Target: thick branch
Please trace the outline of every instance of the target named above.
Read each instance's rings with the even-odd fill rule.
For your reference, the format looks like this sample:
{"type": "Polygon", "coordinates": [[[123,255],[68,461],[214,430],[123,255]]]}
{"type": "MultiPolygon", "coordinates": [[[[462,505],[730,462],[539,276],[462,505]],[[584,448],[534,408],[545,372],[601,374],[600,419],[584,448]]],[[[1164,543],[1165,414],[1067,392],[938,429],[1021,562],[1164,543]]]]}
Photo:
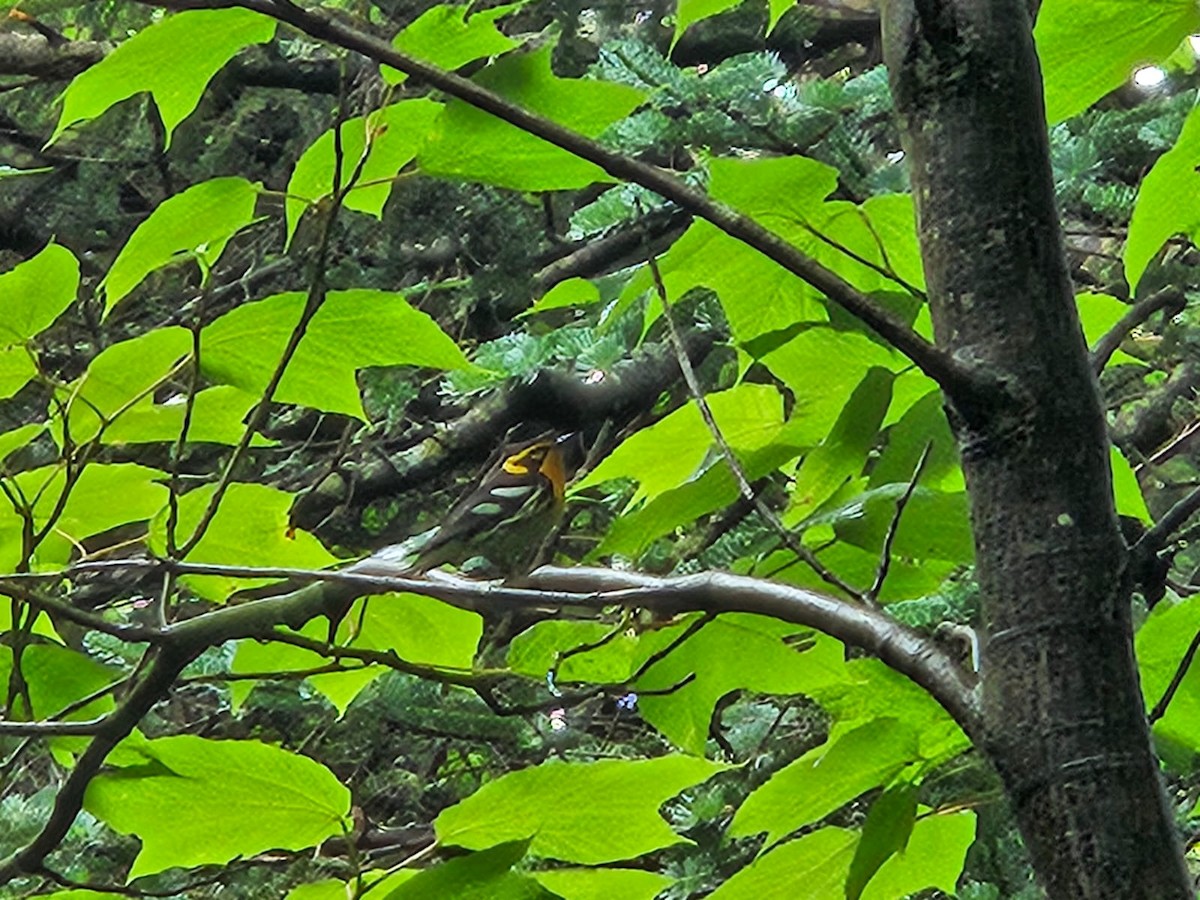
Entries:
{"type": "Polygon", "coordinates": [[[395,590],[416,593],[475,610],[575,607],[589,609],[617,606],[674,614],[691,611],[755,613],[810,627],[871,653],[930,692],[970,736],[979,735],[974,675],[963,670],[936,642],[881,612],[809,590],[747,577],[713,572],[669,579],[599,568],[541,568],[528,577],[526,588],[447,577],[406,577],[404,563],[390,559],[387,548],[341,572],[331,572],[160,562],[142,559],[81,564],[69,572],[110,571],[124,567],[141,568],[168,567],[177,574],[203,574],[233,577],[274,577],[319,582],[284,595],[266,598],[204,614],[164,630],[168,639],[192,652],[230,640],[265,635],[280,624],[295,628],[356,596],[395,590]]]}

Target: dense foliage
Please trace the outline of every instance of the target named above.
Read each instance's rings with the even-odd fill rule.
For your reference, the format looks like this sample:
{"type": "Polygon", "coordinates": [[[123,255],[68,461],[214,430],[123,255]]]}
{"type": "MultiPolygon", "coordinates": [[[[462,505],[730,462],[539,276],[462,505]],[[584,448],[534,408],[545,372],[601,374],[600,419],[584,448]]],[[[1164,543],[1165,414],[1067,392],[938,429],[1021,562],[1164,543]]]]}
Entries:
{"type": "MultiPolygon", "coordinates": [[[[871,634],[954,662],[962,685],[976,684],[978,600],[966,486],[939,385],[880,331],[690,197],[711,198],[738,220],[764,227],[917,336],[933,338],[911,196],[873,16],[858,5],[681,1],[677,9],[519,2],[485,9],[386,2],[272,3],[23,2],[1,44],[0,175],[0,679],[1,895],[346,898],[1037,897],[999,779],[972,745],[959,714],[837,627],[861,613],[871,634]],[[585,452],[547,559],[597,580],[532,579],[525,595],[437,579],[361,599],[330,636],[328,610],[285,585],[433,526],[502,445],[547,430],[576,433],[585,452]],[[672,602],[673,579],[720,571],[791,585],[794,614],[715,592],[710,606],[672,602]],[[557,124],[642,167],[625,170],[545,141],[557,124]],[[390,45],[402,57],[463,74],[470,83],[380,64],[355,51],[390,45]],[[538,119],[518,124],[468,101],[471,82],[538,119]],[[679,194],[646,182],[669,169],[679,194]]],[[[1178,501],[1194,502],[1198,324],[1191,300],[1200,128],[1188,34],[1200,29],[1193,3],[1112,2],[1097,20],[1076,0],[1045,0],[1037,23],[1056,183],[1084,334],[1094,351],[1109,418],[1115,503],[1134,540],[1178,501]],[[1163,64],[1167,84],[1140,94],[1127,77],[1148,60],[1163,64]]],[[[1179,532],[1136,597],[1138,663],[1180,831],[1193,835],[1200,676],[1187,672],[1200,624],[1190,530],[1179,532]]]]}

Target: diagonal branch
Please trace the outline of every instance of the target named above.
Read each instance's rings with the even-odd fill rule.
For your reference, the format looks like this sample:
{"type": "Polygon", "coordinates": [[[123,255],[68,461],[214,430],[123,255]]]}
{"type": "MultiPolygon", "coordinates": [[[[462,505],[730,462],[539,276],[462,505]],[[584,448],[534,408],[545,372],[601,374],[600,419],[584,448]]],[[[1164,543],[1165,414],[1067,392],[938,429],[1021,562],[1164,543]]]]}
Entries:
{"type": "Polygon", "coordinates": [[[1152,315],[1160,310],[1169,309],[1175,314],[1182,310],[1186,304],[1186,298],[1182,289],[1174,286],[1168,286],[1132,306],[1111,329],[1098,340],[1088,356],[1094,373],[1098,374],[1102,371],[1112,355],[1133,329],[1147,320],[1152,315]]]}

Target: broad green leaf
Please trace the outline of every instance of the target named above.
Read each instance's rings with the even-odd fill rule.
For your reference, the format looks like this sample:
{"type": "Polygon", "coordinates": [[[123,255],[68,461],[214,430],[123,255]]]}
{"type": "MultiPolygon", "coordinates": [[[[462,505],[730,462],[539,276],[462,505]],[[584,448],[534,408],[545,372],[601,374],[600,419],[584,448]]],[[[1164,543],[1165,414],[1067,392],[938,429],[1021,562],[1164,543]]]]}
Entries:
{"type": "Polygon", "coordinates": [[[1191,111],[1174,146],[1160,157],[1142,180],[1130,222],[1124,253],[1125,275],[1131,289],[1135,289],[1148,264],[1167,240],[1176,234],[1185,234],[1194,239],[1200,231],[1200,173],[1196,172],[1200,159],[1200,105],[1191,111]]]}
{"type": "Polygon", "coordinates": [[[791,389],[795,399],[791,418],[811,424],[811,433],[799,437],[812,437],[814,444],[825,438],[837,419],[853,392],[871,369],[877,367],[896,372],[904,368],[904,359],[861,334],[819,326],[801,331],[785,343],[762,358],[762,362],[791,389]]]}
{"type": "MultiPolygon", "coordinates": [[[[684,751],[703,754],[715,706],[721,697],[739,689],[778,694],[811,693],[842,681],[845,676],[844,647],[840,642],[770,618],[746,614],[725,614],[710,622],[656,664],[636,683],[635,690],[641,692],[637,703],[642,716],[684,751]],[[660,691],[682,684],[678,689],[661,696],[650,696],[643,692],[660,691]],[[800,646],[792,646],[788,641],[799,636],[807,638],[800,646]]],[[[663,650],[681,633],[683,624],[649,633],[644,640],[645,649],[651,652],[663,650]]]]}
{"type": "Polygon", "coordinates": [[[890,483],[906,483],[911,481],[919,461],[928,446],[929,453],[917,484],[951,493],[961,492],[966,488],[959,462],[958,447],[946,417],[943,398],[939,390],[934,389],[912,405],[888,431],[886,447],[871,471],[869,485],[872,489],[890,483]]]}
{"type": "MultiPolygon", "coordinates": [[[[970,524],[968,499],[964,492],[949,493],[918,486],[912,491],[895,532],[891,550],[898,556],[921,560],[932,559],[968,564],[973,560],[974,549],[970,524]]],[[[893,483],[869,490],[838,507],[812,517],[808,524],[832,523],[839,538],[869,551],[880,551],[893,522],[897,503],[908,488],[906,484],[893,483]]]]}
{"type": "MultiPolygon", "coordinates": [[[[1160,701],[1177,670],[1193,638],[1200,630],[1200,596],[1194,596],[1175,604],[1164,602],[1157,605],[1135,636],[1135,644],[1142,691],[1148,708],[1152,708],[1160,701]]],[[[1200,666],[1192,665],[1187,670],[1165,713],[1154,725],[1155,734],[1181,744],[1196,754],[1200,754],[1200,666]]]]}
{"type": "MultiPolygon", "coordinates": [[[[204,442],[235,445],[240,441],[245,428],[244,423],[250,411],[258,403],[258,398],[232,386],[221,385],[201,390],[194,399],[187,434],[188,441],[194,444],[204,442]]],[[[104,433],[104,442],[110,444],[134,444],[154,442],[172,442],[178,439],[183,426],[186,407],[186,397],[176,396],[159,405],[148,396],[122,413],[104,433]]],[[[251,446],[261,446],[274,443],[256,433],[251,440],[251,446]]]]}
{"type": "Polygon", "coordinates": [[[893,374],[882,368],[872,368],[851,395],[832,430],[822,443],[804,458],[793,482],[789,504],[783,519],[785,525],[794,526],[829,499],[848,479],[861,473],[867,462],[868,454],[878,439],[879,428],[891,400],[893,374]]]}
{"type": "Polygon", "coordinates": [[[49,142],[55,141],[71,125],[100,116],[111,106],[140,92],[150,91],[163,122],[167,146],[176,127],[193,111],[210,79],[244,46],[268,42],[276,32],[274,19],[240,8],[182,11],[150,26],[124,42],[100,62],[75,77],[62,96],[62,112],[49,142]]]}
{"type": "MultiPolygon", "coordinates": [[[[436,125],[434,136],[418,156],[423,171],[436,176],[483,182],[517,190],[540,191],[579,188],[595,182],[610,182],[615,180],[598,167],[459,100],[451,100],[436,125]]],[[[627,115],[645,99],[643,93],[625,85],[580,79],[560,79],[550,71],[551,46],[528,53],[510,55],[486,68],[476,79],[480,84],[587,137],[596,137],[611,124],[627,115]]]]}
{"type": "MultiPolygon", "coordinates": [[[[728,505],[739,497],[739,488],[728,465],[718,464],[709,467],[700,477],[663,492],[637,509],[623,514],[611,525],[601,542],[590,556],[600,558],[613,554],[637,558],[659,537],[728,505]]],[[[737,455],[748,480],[754,481],[783,466],[802,452],[803,447],[788,439],[793,423],[789,423],[781,429],[778,439],[760,448],[737,455]]]]}
{"type": "Polygon", "coordinates": [[[528,309],[520,314],[521,318],[549,310],[592,305],[601,300],[598,288],[591,282],[585,279],[576,277],[567,279],[554,286],[528,309]]]}
{"type": "Polygon", "coordinates": [[[602,622],[546,620],[537,623],[519,634],[510,644],[506,662],[515,672],[541,678],[554,668],[559,653],[586,645],[592,648],[585,653],[573,653],[560,661],[557,674],[558,680],[616,684],[628,680],[648,654],[640,645],[640,636],[627,629],[621,629],[614,634],[614,626],[602,622]]]}
{"type": "MultiPolygon", "coordinates": [[[[630,504],[654,497],[700,476],[711,465],[726,466],[713,446],[714,440],[694,403],[689,403],[648,428],[638,431],[619,446],[576,486],[577,491],[616,478],[633,478],[640,485],[630,504]]],[[[775,388],[765,385],[745,383],[728,390],[708,395],[707,400],[717,424],[734,451],[752,451],[766,446],[778,435],[783,422],[782,399],[775,388]]]]}
{"type": "MultiPolygon", "coordinates": [[[[441,4],[428,9],[399,33],[393,42],[394,47],[405,54],[430,62],[444,69],[453,71],[470,62],[487,57],[498,56],[520,45],[519,41],[507,36],[498,30],[496,23],[522,7],[524,2],[507,4],[484,10],[472,10],[470,5],[441,4]]],[[[384,65],[380,71],[386,83],[397,84],[404,80],[407,75],[384,65]]]]}
{"type": "MultiPolygon", "coordinates": [[[[677,687],[665,697],[642,695],[637,699],[642,716],[680,747],[695,754],[702,754],[717,701],[736,689],[781,694],[808,693],[837,683],[845,678],[844,648],[840,642],[773,619],[747,614],[725,614],[708,623],[651,666],[633,686],[634,693],[677,687]]],[[[510,647],[509,664],[517,671],[539,678],[554,669],[557,681],[620,684],[632,678],[645,663],[677,642],[697,617],[693,615],[680,622],[637,633],[625,629],[614,636],[611,626],[600,623],[542,622],[520,635],[510,647]],[[559,653],[572,651],[559,661],[559,653]],[[588,645],[584,653],[575,650],[588,645]]]]}
{"type": "MultiPolygon", "coordinates": [[[[482,620],[478,614],[450,606],[434,599],[413,594],[387,594],[370,597],[356,603],[340,623],[336,642],[356,647],[391,652],[404,661],[420,665],[470,671],[482,632],[482,620]]],[[[287,644],[251,641],[241,641],[230,669],[236,673],[265,673],[279,671],[299,671],[317,668],[329,662],[326,657],[287,644]]],[[[352,671],[312,675],[307,680],[343,714],[350,703],[365,686],[385,671],[379,667],[366,667],[352,671]]],[[[326,640],[329,624],[323,617],[308,622],[300,633],[315,640],[326,640]]],[[[239,705],[251,691],[250,682],[240,681],[230,685],[234,703],[239,705]]]]}
{"type": "Polygon", "coordinates": [[[920,758],[935,764],[945,761],[969,747],[970,742],[945,710],[922,688],[876,659],[860,658],[847,662],[844,676],[841,680],[818,686],[807,692],[836,720],[834,734],[840,734],[880,719],[894,718],[912,729],[919,737],[920,758]]]}
{"type": "Polygon", "coordinates": [[[138,835],[143,845],[129,873],[130,879],[172,868],[220,864],[273,849],[302,850],[349,830],[350,793],[326,768],[309,758],[255,741],[209,740],[187,734],[148,741],[144,748],[155,764],[121,769],[95,777],[87,789],[84,808],[120,833],[138,835]]]}
{"type": "MultiPolygon", "coordinates": [[[[344,187],[357,172],[355,186],[344,198],[344,206],[379,218],[401,168],[413,159],[443,108],[441,104],[426,98],[395,103],[373,112],[368,116],[349,119],[340,125],[341,165],[339,185],[344,187]]],[[[297,162],[288,184],[285,208],[288,242],[292,238],[303,212],[312,204],[332,193],[337,144],[331,129],[324,133],[306,149],[297,162]]]]}
{"type": "Polygon", "coordinates": [[[482,631],[482,619],[477,613],[457,608],[432,598],[408,593],[394,593],[370,597],[360,618],[356,608],[341,624],[353,646],[384,651],[392,650],[403,660],[416,664],[466,670],[471,670],[482,631]]]}
{"type": "Polygon", "coordinates": [[[116,258],[101,285],[105,295],[106,312],[126,296],[150,273],[172,262],[198,260],[204,273],[216,263],[229,239],[253,221],[254,209],[258,194],[257,186],[239,177],[223,177],[201,182],[165,200],[137,227],[116,258]]]}
{"type": "MultiPolygon", "coordinates": [[[[372,290],[331,291],[309,325],[273,399],[282,402],[291,402],[365,419],[355,375],[359,368],[405,364],[446,369],[470,368],[460,350],[429,315],[411,308],[401,294],[372,290]]],[[[205,376],[261,396],[305,307],[306,295],[294,291],[240,306],[205,327],[201,341],[201,367],[205,376]]]]}
{"type": "MultiPolygon", "coordinates": [[[[836,170],[801,156],[772,159],[711,161],[711,196],[749,215],[868,294],[903,290],[905,285],[886,274],[894,249],[902,275],[919,286],[911,200],[900,196],[872,207],[859,207],[843,201],[824,202],[836,185],[836,170]]],[[[658,262],[667,296],[674,300],[700,286],[717,292],[735,337],[744,344],[769,333],[794,329],[798,323],[821,323],[830,317],[822,295],[795,275],[710,224],[697,221],[658,262]]],[[[623,305],[655,288],[649,272],[644,269],[628,283],[620,298],[623,305]]]]}
{"type": "Polygon", "coordinates": [[[608,760],[586,763],[550,762],[508,774],[488,783],[471,796],[442,812],[434,822],[439,842],[478,850],[507,841],[531,839],[529,851],[536,856],[591,865],[627,859],[687,841],[670,829],[657,812],[662,803],[686,788],[701,783],[729,766],[691,757],[669,756],[646,760],[608,760]]]}
{"type": "Polygon", "coordinates": [[[652,900],[673,883],[671,878],[654,872],[635,869],[603,868],[585,869],[563,868],[555,870],[531,873],[536,880],[563,900],[652,900]]]}
{"type": "MultiPolygon", "coordinates": [[[[291,494],[260,484],[233,483],[229,487],[202,538],[186,559],[191,562],[247,566],[293,567],[320,569],[337,561],[314,536],[291,526],[288,514],[294,498],[291,494]]],[[[177,545],[187,542],[201,520],[216,489],[216,485],[208,485],[189,492],[178,499],[177,545]]],[[[220,576],[183,576],[189,587],[208,600],[221,601],[237,590],[268,584],[277,579],[239,578],[220,576]]],[[[162,508],[151,524],[149,543],[155,553],[165,556],[167,549],[168,509],[162,508]]]]}
{"type": "Polygon", "coordinates": [[[671,43],[672,49],[688,27],[698,21],[715,16],[740,4],[741,0],[680,0],[677,6],[675,28],[671,43]]]}
{"type": "Polygon", "coordinates": [[[1117,513],[1137,518],[1147,524],[1153,523],[1153,519],[1147,506],[1138,480],[1130,464],[1115,445],[1110,447],[1110,462],[1113,474],[1114,499],[1117,513]]]}
{"type": "MultiPolygon", "coordinates": [[[[192,349],[192,337],[187,329],[180,327],[165,327],[152,330],[132,339],[107,346],[89,363],[87,371],[59,394],[68,405],[69,438],[77,444],[95,439],[104,423],[114,420],[118,414],[133,406],[136,401],[144,399],[152,403],[151,392],[173,375],[177,375],[192,349]]],[[[61,444],[61,430],[57,436],[61,444]]]]}
{"type": "Polygon", "coordinates": [[[1046,0],[1040,6],[1034,31],[1044,84],[1047,121],[1053,124],[1075,115],[1126,82],[1137,67],[1163,61],[1191,33],[1200,30],[1200,14],[1192,0],[1046,0]]]}
{"type": "MultiPolygon", "coordinates": [[[[161,471],[127,463],[106,464],[92,463],[80,473],[52,530],[34,554],[38,567],[52,567],[66,563],[83,539],[118,526],[150,519],[166,503],[167,489],[162,482],[167,476],[161,471]]],[[[60,466],[48,466],[19,473],[14,480],[27,499],[34,500],[34,522],[36,527],[43,527],[53,513],[66,485],[65,473],[60,466]]],[[[10,555],[14,548],[0,537],[0,565],[16,562],[10,555]]],[[[0,524],[0,535],[7,530],[0,524]]]]}
{"type": "Polygon", "coordinates": [[[7,347],[21,344],[37,335],[52,324],[75,299],[79,283],[79,264],[72,252],[59,244],[50,243],[34,256],[0,275],[0,346],[7,347]]]}
{"type": "MultiPolygon", "coordinates": [[[[909,560],[894,556],[878,600],[884,603],[923,597],[935,592],[949,575],[960,567],[956,563],[937,560],[909,560]]],[[[866,550],[840,540],[816,553],[823,567],[837,575],[847,584],[863,589],[873,584],[879,565],[879,552],[866,550]]],[[[754,573],[768,573],[771,578],[826,593],[831,591],[830,585],[806,564],[799,560],[788,550],[780,549],[764,558],[754,569],[754,573]]]]}
{"type": "Polygon", "coordinates": [[[889,900],[914,894],[928,888],[936,888],[952,896],[964,865],[965,856],[975,837],[976,816],[971,810],[951,813],[919,815],[905,849],[891,856],[868,883],[862,894],[862,900],[889,900]]]}
{"type": "Polygon", "coordinates": [[[38,374],[37,366],[25,343],[49,326],[74,301],[79,283],[79,264],[68,249],[52,243],[31,258],[0,275],[0,399],[11,397],[38,374]]]}
{"type": "MultiPolygon", "coordinates": [[[[302,648],[282,643],[251,640],[243,640],[238,643],[229,671],[240,676],[303,671],[318,669],[330,663],[328,657],[302,648]]],[[[305,680],[337,709],[339,716],[344,715],[350,704],[361,691],[385,671],[377,666],[363,666],[348,671],[309,675],[305,680]]],[[[233,681],[229,684],[232,705],[235,710],[240,708],[258,682],[243,679],[233,681]]],[[[325,641],[328,635],[328,620],[323,617],[311,620],[300,630],[300,634],[314,640],[325,641]]]]}
{"type": "Polygon", "coordinates": [[[867,791],[889,782],[908,765],[921,759],[917,733],[909,724],[894,718],[878,718],[810,751],[779,771],[749,796],[735,815],[730,827],[731,836],[747,836],[767,831],[767,844],[771,845],[798,828],[821,819],[867,791]]]}
{"type": "Polygon", "coordinates": [[[872,803],[847,877],[846,894],[847,900],[859,900],[867,884],[889,858],[905,849],[912,832],[917,812],[917,786],[910,783],[901,783],[887,789],[872,803]]]}
{"type": "MultiPolygon", "coordinates": [[[[356,885],[336,879],[327,879],[294,887],[286,896],[285,900],[347,900],[352,897],[357,889],[356,885]]],[[[374,893],[362,895],[366,897],[385,897],[398,886],[421,873],[420,869],[402,869],[388,874],[374,869],[363,874],[363,882],[374,893]]]]}
{"type": "MultiPolygon", "coordinates": [[[[1100,338],[1113,328],[1130,308],[1129,305],[1107,294],[1088,292],[1082,292],[1076,295],[1077,306],[1086,341],[1093,350],[1100,338]]],[[[1107,366],[1125,363],[1144,365],[1142,361],[1119,349],[1110,356],[1107,366]]],[[[1196,220],[1200,224],[1200,215],[1196,220]]]]}
{"type": "Polygon", "coordinates": [[[857,832],[839,828],[826,827],[771,850],[737,872],[708,897],[712,900],[795,900],[801,896],[806,900],[844,900],[846,877],[857,840],[857,832]]]}
{"type": "Polygon", "coordinates": [[[553,895],[530,877],[511,871],[512,867],[522,860],[530,843],[526,839],[503,844],[461,857],[422,871],[382,896],[387,900],[441,900],[446,897],[455,900],[552,900],[553,895]]]}

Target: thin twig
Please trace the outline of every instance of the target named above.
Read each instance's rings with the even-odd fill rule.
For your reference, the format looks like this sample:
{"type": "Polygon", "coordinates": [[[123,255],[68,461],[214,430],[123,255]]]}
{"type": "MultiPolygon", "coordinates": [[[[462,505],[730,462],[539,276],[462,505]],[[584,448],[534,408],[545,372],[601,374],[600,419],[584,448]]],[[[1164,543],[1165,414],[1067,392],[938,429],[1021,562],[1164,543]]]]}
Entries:
{"type": "Polygon", "coordinates": [[[1200,647],[1200,631],[1197,631],[1191,641],[1163,695],[1148,714],[1148,719],[1151,725],[1163,717],[1191,666],[1195,656],[1200,647]]]}
{"type": "Polygon", "coordinates": [[[904,492],[898,501],[881,549],[881,557],[873,584],[863,597],[867,603],[875,604],[881,591],[891,565],[891,551],[904,509],[915,491],[920,476],[930,454],[933,445],[930,441],[925,447],[914,469],[913,474],[904,492]]]}
{"type": "Polygon", "coordinates": [[[1135,327],[1141,324],[1158,311],[1169,308],[1182,310],[1186,304],[1186,296],[1181,288],[1174,286],[1167,286],[1132,306],[1111,329],[1098,340],[1088,356],[1092,369],[1097,375],[1102,371],[1115,351],[1135,327]]]}
{"type": "Polygon", "coordinates": [[[736,454],[726,439],[717,422],[685,350],[681,337],[672,317],[664,283],[655,258],[652,254],[647,259],[668,331],[670,341],[686,384],[704,422],[731,471],[741,496],[753,505],[756,511],[777,534],[786,547],[813,569],[822,580],[861,602],[863,598],[862,594],[824,566],[808,548],[787,528],[770,507],[753,488],[736,454]]]}

